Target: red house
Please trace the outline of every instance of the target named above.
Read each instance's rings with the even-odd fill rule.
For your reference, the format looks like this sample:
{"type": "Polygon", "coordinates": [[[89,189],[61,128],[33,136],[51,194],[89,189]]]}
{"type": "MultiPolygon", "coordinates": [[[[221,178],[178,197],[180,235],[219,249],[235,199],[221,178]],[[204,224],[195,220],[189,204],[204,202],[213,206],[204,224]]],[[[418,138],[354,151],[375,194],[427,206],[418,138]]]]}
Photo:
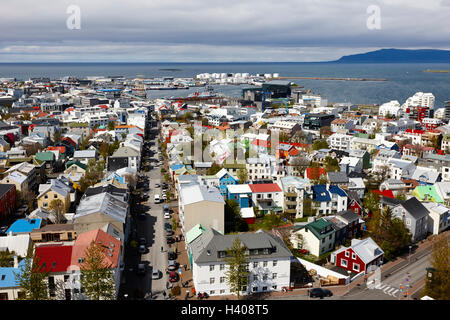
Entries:
{"type": "Polygon", "coordinates": [[[347,193],[348,197],[348,209],[361,216],[365,215],[362,202],[360,198],[356,192],[352,191],[348,191],[347,193]]]}
{"type": "Polygon", "coordinates": [[[362,272],[366,274],[371,272],[382,265],[384,253],[378,245],[377,245],[370,237],[362,240],[356,239],[352,239],[351,246],[349,247],[343,247],[335,251],[331,255],[331,262],[335,264],[336,266],[351,272],[358,274],[362,272]]]}
{"type": "Polygon", "coordinates": [[[4,221],[15,212],[16,208],[16,189],[15,185],[11,184],[0,184],[0,221],[4,221]]]}

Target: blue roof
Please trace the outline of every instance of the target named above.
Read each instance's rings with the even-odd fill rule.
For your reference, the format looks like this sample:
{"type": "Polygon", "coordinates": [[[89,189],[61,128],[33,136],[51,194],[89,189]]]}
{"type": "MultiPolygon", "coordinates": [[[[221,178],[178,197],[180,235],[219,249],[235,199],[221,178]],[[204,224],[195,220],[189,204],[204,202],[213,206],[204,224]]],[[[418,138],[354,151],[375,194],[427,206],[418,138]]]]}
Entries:
{"type": "Polygon", "coordinates": [[[174,164],[176,165],[172,165],[171,168],[173,171],[183,168],[185,166],[182,164],[174,164]]]}
{"type": "Polygon", "coordinates": [[[330,185],[329,189],[329,193],[330,192],[334,194],[338,194],[339,196],[346,197],[347,195],[344,190],[343,190],[337,186],[335,185],[330,185]]]}
{"type": "Polygon", "coordinates": [[[25,263],[25,259],[24,259],[19,262],[19,268],[7,267],[0,267],[0,288],[18,287],[19,286],[16,282],[16,278],[14,273],[16,273],[20,272],[20,268],[24,268],[23,267],[25,263]]]}
{"type": "Polygon", "coordinates": [[[316,186],[312,186],[313,192],[313,201],[317,201],[324,202],[331,201],[331,198],[329,193],[327,190],[326,185],[314,185],[316,186]]]}
{"type": "Polygon", "coordinates": [[[13,223],[7,231],[8,234],[11,230],[14,233],[29,233],[35,229],[39,229],[41,224],[42,219],[19,219],[13,223]]]}

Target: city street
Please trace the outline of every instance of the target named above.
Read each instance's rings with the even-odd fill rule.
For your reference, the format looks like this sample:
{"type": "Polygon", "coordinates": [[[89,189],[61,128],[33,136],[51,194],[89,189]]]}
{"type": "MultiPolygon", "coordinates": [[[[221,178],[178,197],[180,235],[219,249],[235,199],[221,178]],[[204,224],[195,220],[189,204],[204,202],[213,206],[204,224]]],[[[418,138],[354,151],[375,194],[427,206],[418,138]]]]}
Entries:
{"type": "Polygon", "coordinates": [[[162,195],[161,184],[161,174],[160,167],[155,165],[159,160],[159,155],[157,137],[157,127],[152,127],[152,134],[153,138],[146,141],[145,145],[149,147],[149,153],[144,150],[142,162],[145,163],[144,157],[148,155],[150,164],[148,173],[143,170],[139,172],[143,177],[143,183],[142,194],[134,195],[137,202],[133,210],[131,225],[133,230],[131,239],[137,240],[145,237],[147,252],[140,254],[137,248],[133,247],[128,243],[125,254],[125,269],[122,281],[121,298],[136,299],[142,298],[149,299],[163,299],[162,291],[166,291],[167,276],[165,272],[168,263],[167,250],[167,246],[164,233],[163,202],[159,203],[155,203],[154,196],[156,194],[162,195]],[[145,268],[145,275],[137,275],[137,265],[144,262],[145,268]],[[160,274],[159,279],[152,279],[152,272],[154,268],[160,270],[160,274]],[[144,193],[147,193],[148,197],[142,198],[144,193]],[[157,183],[161,187],[154,187],[157,183]],[[163,247],[164,253],[161,252],[161,247],[163,247]],[[144,212],[144,216],[139,215],[144,212]]]}

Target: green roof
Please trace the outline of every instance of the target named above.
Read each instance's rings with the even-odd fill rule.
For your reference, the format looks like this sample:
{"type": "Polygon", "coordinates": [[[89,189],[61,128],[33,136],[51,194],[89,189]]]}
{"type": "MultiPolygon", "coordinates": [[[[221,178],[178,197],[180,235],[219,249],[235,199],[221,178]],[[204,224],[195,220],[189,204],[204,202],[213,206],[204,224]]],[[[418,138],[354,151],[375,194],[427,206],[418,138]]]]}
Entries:
{"type": "Polygon", "coordinates": [[[73,165],[74,164],[75,164],[81,168],[85,170],[86,170],[87,166],[88,165],[84,164],[77,160],[71,160],[66,163],[66,169],[73,165]]]}
{"type": "Polygon", "coordinates": [[[444,201],[443,200],[437,192],[434,185],[429,186],[425,185],[421,186],[418,186],[413,190],[412,195],[418,198],[419,200],[424,201],[430,201],[439,203],[443,203],[444,201]]]}
{"type": "MultiPolygon", "coordinates": [[[[331,227],[332,225],[331,223],[323,219],[319,219],[315,221],[304,226],[306,228],[312,232],[318,239],[320,239],[324,238],[330,234],[330,232],[322,233],[320,231],[328,227],[331,227]]],[[[334,230],[332,227],[330,231],[334,230]]]]}
{"type": "Polygon", "coordinates": [[[361,133],[358,133],[354,134],[354,137],[369,139],[370,137],[370,135],[369,134],[361,133]]]}
{"type": "Polygon", "coordinates": [[[54,153],[52,152],[40,152],[35,155],[35,158],[40,161],[53,161],[55,157],[54,153]]]}
{"type": "Polygon", "coordinates": [[[204,232],[207,230],[200,224],[198,224],[196,225],[186,233],[186,241],[188,244],[195,240],[197,238],[204,232]]]}

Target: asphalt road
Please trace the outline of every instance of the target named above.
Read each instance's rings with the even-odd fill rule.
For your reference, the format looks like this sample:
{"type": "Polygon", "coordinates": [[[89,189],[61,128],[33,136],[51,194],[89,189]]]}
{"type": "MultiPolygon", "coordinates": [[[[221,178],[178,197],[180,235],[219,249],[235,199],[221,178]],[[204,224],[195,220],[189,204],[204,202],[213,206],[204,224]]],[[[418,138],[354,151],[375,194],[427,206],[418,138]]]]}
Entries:
{"type": "Polygon", "coordinates": [[[138,295],[142,296],[146,299],[163,299],[162,291],[164,291],[168,294],[166,287],[167,277],[165,271],[168,265],[167,246],[165,238],[164,229],[163,203],[154,203],[154,194],[162,195],[162,191],[161,187],[155,188],[156,183],[161,185],[161,177],[160,166],[155,166],[155,162],[159,162],[159,153],[156,139],[147,140],[150,147],[150,172],[139,171],[148,178],[149,190],[145,191],[148,195],[148,199],[132,210],[139,212],[132,219],[131,227],[136,231],[137,239],[141,238],[145,238],[147,251],[141,255],[137,249],[128,245],[125,254],[125,269],[122,282],[120,298],[131,299],[137,299],[138,295]],[[138,275],[136,271],[138,263],[144,263],[146,272],[144,275],[138,275]],[[152,272],[155,267],[160,270],[160,279],[152,279],[152,272]],[[137,217],[140,212],[145,212],[145,219],[137,217]],[[164,252],[160,251],[163,246],[164,252]]]}

